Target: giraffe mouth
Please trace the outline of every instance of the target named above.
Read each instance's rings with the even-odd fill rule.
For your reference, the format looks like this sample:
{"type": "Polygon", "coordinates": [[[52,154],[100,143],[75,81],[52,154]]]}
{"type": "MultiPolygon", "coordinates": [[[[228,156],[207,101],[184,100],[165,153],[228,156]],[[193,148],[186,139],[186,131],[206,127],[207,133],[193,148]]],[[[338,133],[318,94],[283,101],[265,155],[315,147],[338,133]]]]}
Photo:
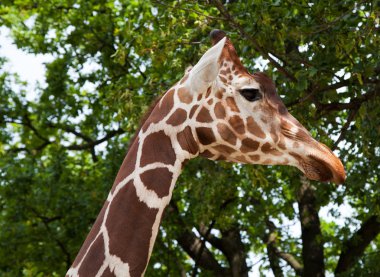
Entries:
{"type": "Polygon", "coordinates": [[[306,161],[301,161],[301,165],[305,174],[309,179],[314,180],[325,182],[329,181],[333,178],[333,174],[329,167],[321,160],[313,155],[309,155],[306,161]]]}
{"type": "Polygon", "coordinates": [[[345,172],[342,164],[340,160],[336,156],[331,153],[322,159],[312,154],[307,156],[307,159],[300,162],[304,172],[307,178],[314,180],[325,182],[331,181],[337,184],[342,184],[345,180],[345,172]]]}

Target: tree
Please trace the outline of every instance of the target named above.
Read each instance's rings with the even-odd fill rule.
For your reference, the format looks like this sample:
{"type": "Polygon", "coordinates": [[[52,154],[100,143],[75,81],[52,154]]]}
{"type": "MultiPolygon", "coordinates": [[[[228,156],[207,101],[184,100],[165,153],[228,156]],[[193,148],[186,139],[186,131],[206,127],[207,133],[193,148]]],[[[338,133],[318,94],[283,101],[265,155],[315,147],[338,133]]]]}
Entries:
{"type": "Polygon", "coordinates": [[[378,249],[380,245],[380,204],[379,191],[380,153],[379,8],[375,1],[222,1],[218,0],[200,1],[67,1],[4,1],[0,7],[0,24],[10,28],[17,47],[31,53],[48,53],[54,56],[54,61],[46,65],[46,85],[30,92],[21,80],[2,69],[0,77],[0,208],[0,271],[3,276],[32,275],[63,275],[70,265],[102,205],[126,151],[129,140],[137,128],[139,119],[152,100],[170,87],[209,45],[208,32],[215,28],[226,30],[250,72],[258,71],[262,62],[266,72],[274,79],[287,107],[316,138],[336,150],[347,170],[347,182],[341,187],[304,180],[297,170],[284,167],[243,166],[197,159],[190,162],[178,182],[170,205],[167,210],[146,276],[191,275],[211,276],[222,275],[246,276],[255,261],[261,259],[260,273],[264,275],[271,270],[275,276],[291,275],[321,276],[329,272],[341,276],[374,276],[380,273],[378,249]],[[322,207],[330,207],[330,216],[336,220],[341,218],[338,207],[342,205],[353,209],[354,213],[341,224],[319,217],[322,207]],[[301,235],[294,234],[290,224],[301,224],[301,235]]]}

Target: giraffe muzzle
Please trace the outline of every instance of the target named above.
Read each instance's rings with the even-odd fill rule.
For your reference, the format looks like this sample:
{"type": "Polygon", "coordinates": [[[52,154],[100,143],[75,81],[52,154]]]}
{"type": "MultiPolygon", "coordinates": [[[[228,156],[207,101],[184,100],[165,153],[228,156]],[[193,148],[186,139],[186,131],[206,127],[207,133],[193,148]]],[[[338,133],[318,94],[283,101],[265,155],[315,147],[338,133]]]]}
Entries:
{"type": "MultiPolygon", "coordinates": [[[[336,184],[343,184],[346,178],[345,170],[339,158],[337,158],[328,148],[329,152],[323,151],[322,155],[316,155],[312,154],[308,155],[306,159],[300,162],[304,172],[307,178],[314,180],[325,182],[329,182],[330,181],[336,184]]],[[[323,148],[327,148],[325,145],[323,148]]]]}

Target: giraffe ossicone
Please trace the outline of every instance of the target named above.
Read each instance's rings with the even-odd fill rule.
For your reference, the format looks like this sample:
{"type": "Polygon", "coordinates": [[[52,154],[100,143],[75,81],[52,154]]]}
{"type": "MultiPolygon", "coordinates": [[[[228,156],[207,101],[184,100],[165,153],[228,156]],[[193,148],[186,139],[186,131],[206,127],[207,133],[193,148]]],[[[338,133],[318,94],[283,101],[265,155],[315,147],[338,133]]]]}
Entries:
{"type": "Polygon", "coordinates": [[[146,269],[158,231],[162,215],[171,198],[175,183],[186,161],[200,155],[209,159],[251,164],[288,165],[298,167],[309,179],[342,183],[345,179],[345,172],[341,162],[328,147],[314,140],[306,129],[288,112],[277,93],[274,83],[263,73],[250,74],[241,63],[231,42],[222,31],[214,30],[211,34],[213,45],[192,69],[186,72],[185,76],[162,96],[150,113],[133,141],[120,169],[107,199],[91,230],[67,274],[69,276],[142,276],[146,269]]]}

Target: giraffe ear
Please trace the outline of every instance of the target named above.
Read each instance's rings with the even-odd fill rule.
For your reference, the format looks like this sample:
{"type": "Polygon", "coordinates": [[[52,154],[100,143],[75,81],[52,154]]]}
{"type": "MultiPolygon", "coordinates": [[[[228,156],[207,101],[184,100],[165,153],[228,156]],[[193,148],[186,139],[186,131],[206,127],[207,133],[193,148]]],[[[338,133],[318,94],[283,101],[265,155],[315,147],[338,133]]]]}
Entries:
{"type": "Polygon", "coordinates": [[[205,91],[216,78],[219,72],[220,67],[219,60],[226,41],[225,37],[222,39],[205,53],[198,62],[192,69],[189,76],[189,84],[192,92],[198,93],[205,91]]]}

